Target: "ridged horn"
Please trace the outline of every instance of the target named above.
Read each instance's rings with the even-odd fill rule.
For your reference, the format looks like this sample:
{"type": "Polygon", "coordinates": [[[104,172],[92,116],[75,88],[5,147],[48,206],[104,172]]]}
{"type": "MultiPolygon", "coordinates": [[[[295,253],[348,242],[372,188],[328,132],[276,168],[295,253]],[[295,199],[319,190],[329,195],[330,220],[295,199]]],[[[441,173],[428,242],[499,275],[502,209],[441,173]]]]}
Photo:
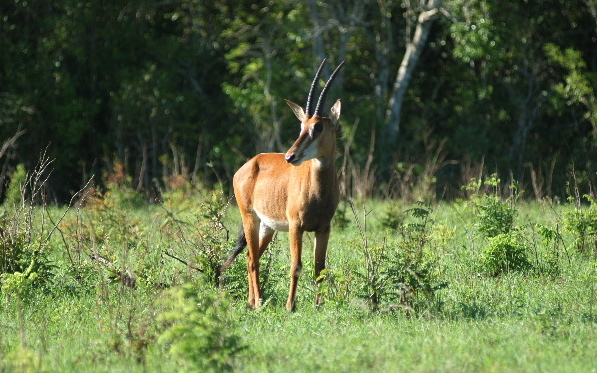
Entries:
{"type": "Polygon", "coordinates": [[[325,103],[326,97],[330,87],[333,82],[334,79],[346,61],[347,60],[343,60],[334,71],[328,80],[321,93],[315,110],[313,115],[317,115],[321,116],[323,108],[323,106],[325,103]]]}
{"type": "Polygon", "coordinates": [[[326,61],[326,58],[324,58],[321,63],[319,68],[316,73],[310,88],[309,92],[305,109],[306,114],[310,115],[314,114],[311,111],[312,96],[318,81],[324,65],[326,61]]]}

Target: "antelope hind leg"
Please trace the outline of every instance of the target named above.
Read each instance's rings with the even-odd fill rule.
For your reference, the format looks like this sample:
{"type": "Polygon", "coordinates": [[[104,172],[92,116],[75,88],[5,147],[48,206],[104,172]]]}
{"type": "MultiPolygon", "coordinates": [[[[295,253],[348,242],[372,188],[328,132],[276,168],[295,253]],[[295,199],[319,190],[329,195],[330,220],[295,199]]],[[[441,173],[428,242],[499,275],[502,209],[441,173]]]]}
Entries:
{"type": "Polygon", "coordinates": [[[330,228],[329,226],[315,233],[315,246],[314,250],[315,260],[315,271],[314,275],[318,283],[318,289],[316,295],[315,303],[318,307],[324,303],[321,300],[321,294],[319,291],[319,284],[322,280],[319,280],[321,273],[325,268],[326,257],[327,249],[330,233],[330,228]]]}

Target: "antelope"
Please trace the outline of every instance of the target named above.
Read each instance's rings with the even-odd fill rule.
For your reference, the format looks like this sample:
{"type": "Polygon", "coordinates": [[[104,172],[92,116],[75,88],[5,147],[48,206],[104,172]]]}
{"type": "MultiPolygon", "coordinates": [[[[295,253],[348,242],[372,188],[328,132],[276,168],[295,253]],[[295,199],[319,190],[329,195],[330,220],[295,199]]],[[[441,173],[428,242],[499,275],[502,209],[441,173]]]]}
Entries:
{"type": "MultiPolygon", "coordinates": [[[[222,271],[229,267],[238,254],[248,245],[248,305],[259,309],[262,297],[259,282],[259,261],[276,231],[289,231],[291,259],[289,296],[286,305],[287,311],[295,311],[295,296],[302,265],[301,255],[304,232],[315,232],[315,278],[318,279],[325,266],[327,247],[330,234],[330,224],[339,202],[339,191],[335,164],[336,156],[336,141],[340,133],[339,120],[341,108],[341,99],[332,106],[330,118],[321,115],[330,86],[345,62],[340,63],[329,78],[321,92],[316,107],[312,111],[312,97],[326,59],[324,59],[316,73],[310,88],[305,109],[290,100],[285,100],[301,123],[300,135],[286,153],[262,153],[247,161],[233,176],[233,187],[242,220],[242,226],[236,247],[229,259],[222,267],[222,271]]],[[[315,303],[320,306],[320,294],[317,293],[315,303]]]]}

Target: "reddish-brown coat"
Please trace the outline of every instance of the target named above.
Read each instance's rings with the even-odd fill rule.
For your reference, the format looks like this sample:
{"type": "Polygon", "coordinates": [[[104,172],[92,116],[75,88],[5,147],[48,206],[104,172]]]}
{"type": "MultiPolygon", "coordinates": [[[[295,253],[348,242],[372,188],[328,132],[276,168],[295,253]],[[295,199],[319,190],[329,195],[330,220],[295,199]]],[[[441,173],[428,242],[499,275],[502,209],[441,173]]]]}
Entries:
{"type": "Polygon", "coordinates": [[[330,223],[338,204],[339,194],[335,163],[338,126],[341,105],[339,99],[332,109],[331,118],[307,115],[299,105],[288,102],[301,122],[301,133],[296,141],[286,154],[276,153],[259,154],[250,160],[238,170],[233,179],[234,191],[241,214],[248,247],[249,305],[256,308],[260,305],[261,293],[259,285],[259,260],[273,236],[274,230],[288,230],[290,234],[291,264],[291,284],[286,309],[295,310],[295,299],[298,276],[302,267],[301,255],[302,247],[302,236],[305,231],[315,232],[315,274],[317,278],[325,267],[325,259],[330,230],[330,223]]]}

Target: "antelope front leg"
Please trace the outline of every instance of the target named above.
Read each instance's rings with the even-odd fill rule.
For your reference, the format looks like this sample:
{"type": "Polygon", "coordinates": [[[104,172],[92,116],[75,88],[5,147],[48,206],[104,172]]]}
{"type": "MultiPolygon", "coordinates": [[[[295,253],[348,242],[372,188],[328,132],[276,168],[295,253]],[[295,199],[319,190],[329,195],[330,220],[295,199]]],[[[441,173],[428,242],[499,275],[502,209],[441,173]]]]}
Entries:
{"type": "Polygon", "coordinates": [[[298,281],[302,267],[301,253],[302,249],[302,239],[303,233],[300,229],[295,227],[290,229],[289,236],[290,240],[291,262],[290,276],[291,278],[289,295],[286,307],[287,311],[295,312],[295,300],[298,281]]]}
{"type": "MultiPolygon", "coordinates": [[[[315,255],[315,278],[318,284],[318,288],[321,281],[319,278],[322,272],[325,267],[327,248],[329,238],[330,234],[330,226],[328,226],[323,229],[315,233],[315,247],[314,251],[315,255]]],[[[321,294],[318,289],[316,296],[315,305],[319,306],[323,303],[320,298],[321,294]]]]}

